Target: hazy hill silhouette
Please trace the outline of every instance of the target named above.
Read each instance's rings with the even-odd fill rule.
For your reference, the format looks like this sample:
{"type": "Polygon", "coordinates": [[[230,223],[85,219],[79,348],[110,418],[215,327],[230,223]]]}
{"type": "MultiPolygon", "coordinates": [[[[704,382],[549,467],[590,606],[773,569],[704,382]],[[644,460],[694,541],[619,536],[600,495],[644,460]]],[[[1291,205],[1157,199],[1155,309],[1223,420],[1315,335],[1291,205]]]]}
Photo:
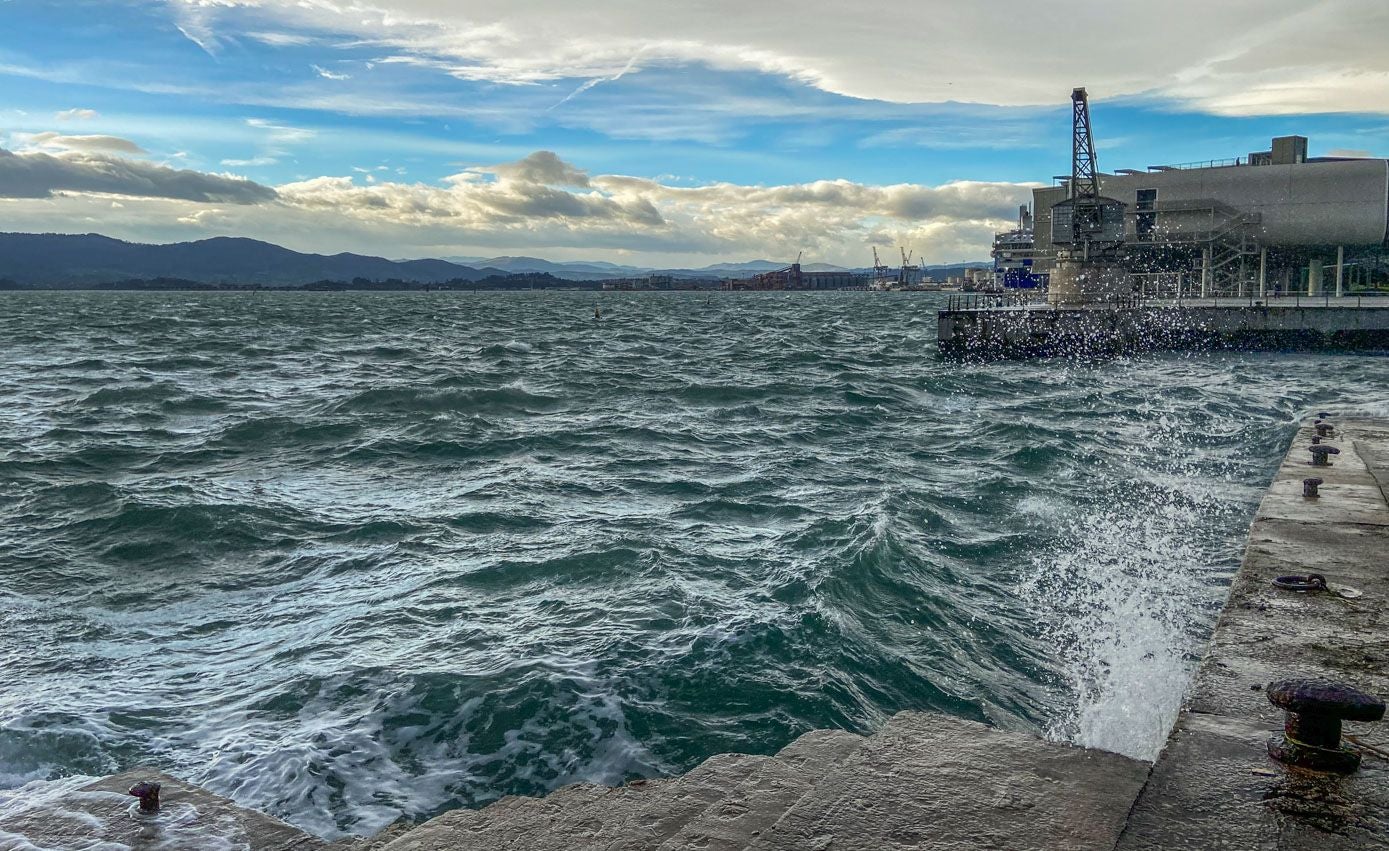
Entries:
{"type": "Polygon", "coordinates": [[[77,235],[0,233],[0,276],[28,286],[78,286],[128,278],[179,278],[201,282],[296,286],[322,280],[393,279],[431,283],[460,279],[474,281],[499,273],[494,269],[480,269],[439,260],[392,261],[384,258],[347,253],[324,255],[299,253],[273,244],[246,238],[219,237],[199,241],[160,245],[131,243],[95,234],[77,235]]]}

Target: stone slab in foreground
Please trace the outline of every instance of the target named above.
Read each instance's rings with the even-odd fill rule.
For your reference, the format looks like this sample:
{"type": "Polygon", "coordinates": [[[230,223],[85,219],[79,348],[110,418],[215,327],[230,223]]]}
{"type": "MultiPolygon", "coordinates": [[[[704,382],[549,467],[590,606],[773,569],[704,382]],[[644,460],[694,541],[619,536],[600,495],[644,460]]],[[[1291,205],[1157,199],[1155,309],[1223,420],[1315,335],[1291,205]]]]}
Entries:
{"type": "Polygon", "coordinates": [[[546,798],[506,799],[482,810],[442,816],[386,846],[386,851],[466,851],[470,849],[544,851],[773,851],[809,849],[824,851],[893,851],[897,849],[1112,849],[1133,801],[1148,774],[1149,765],[1116,754],[1081,749],[934,713],[899,713],[881,731],[867,738],[829,731],[810,732],[772,758],[717,756],[676,781],[642,784],[641,789],[571,786],[546,798]]]}

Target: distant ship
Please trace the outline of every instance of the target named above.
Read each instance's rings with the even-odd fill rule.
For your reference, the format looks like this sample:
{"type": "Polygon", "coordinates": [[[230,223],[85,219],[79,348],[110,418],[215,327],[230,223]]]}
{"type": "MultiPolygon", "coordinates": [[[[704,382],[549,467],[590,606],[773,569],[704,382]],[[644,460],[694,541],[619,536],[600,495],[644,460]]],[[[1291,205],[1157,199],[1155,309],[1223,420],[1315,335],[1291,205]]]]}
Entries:
{"type": "Polygon", "coordinates": [[[1049,275],[1035,271],[1034,262],[1036,257],[1033,218],[1027,206],[1019,206],[1018,228],[995,234],[991,255],[994,262],[993,288],[997,290],[1046,289],[1049,275]]]}

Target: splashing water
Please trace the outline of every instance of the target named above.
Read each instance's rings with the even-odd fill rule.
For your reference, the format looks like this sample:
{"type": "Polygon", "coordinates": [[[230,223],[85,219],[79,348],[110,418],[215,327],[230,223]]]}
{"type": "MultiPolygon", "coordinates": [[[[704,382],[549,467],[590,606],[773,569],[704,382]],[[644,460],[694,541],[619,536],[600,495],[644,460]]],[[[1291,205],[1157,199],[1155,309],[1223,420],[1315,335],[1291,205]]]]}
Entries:
{"type": "Polygon", "coordinates": [[[1237,468],[1226,454],[1211,452],[1211,445],[1241,430],[1239,423],[1202,424],[1199,430],[1149,402],[1139,414],[1118,414],[1110,428],[1146,434],[1146,446],[1123,448],[1130,457],[1116,458],[1113,444],[1096,452],[1079,505],[1059,525],[1054,538],[1035,555],[1019,591],[1037,613],[1042,635],[1057,652],[1056,675],[1071,696],[1066,708],[1046,725],[1050,737],[1146,760],[1155,760],[1178,713],[1206,636],[1225,593],[1225,580],[1238,566],[1238,544],[1254,488],[1239,486],[1237,468]]]}

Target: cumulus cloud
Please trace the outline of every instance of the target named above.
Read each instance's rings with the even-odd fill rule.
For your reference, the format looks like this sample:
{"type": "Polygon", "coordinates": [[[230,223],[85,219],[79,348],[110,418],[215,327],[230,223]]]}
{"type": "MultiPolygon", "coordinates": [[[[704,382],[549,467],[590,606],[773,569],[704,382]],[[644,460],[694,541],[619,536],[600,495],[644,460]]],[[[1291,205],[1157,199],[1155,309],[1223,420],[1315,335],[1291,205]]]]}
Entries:
{"type": "Polygon", "coordinates": [[[377,181],[360,186],[349,177],[324,177],[282,185],[278,190],[283,203],[304,208],[334,210],[340,214],[405,223],[426,223],[447,219],[465,228],[526,227],[535,222],[583,223],[583,227],[661,227],[664,223],[660,213],[649,200],[634,193],[574,192],[569,189],[590,187],[589,176],[550,152],[541,150],[517,162],[468,170],[446,179],[444,186],[377,181]]]}
{"type": "Polygon", "coordinates": [[[172,199],[203,203],[255,204],[274,200],[275,190],[238,177],[175,169],[165,166],[94,153],[51,154],[37,151],[18,154],[0,147],[0,198],[49,198],[58,193],[77,193],[172,199]]]}
{"type": "Polygon", "coordinates": [[[870,246],[906,245],[934,262],[985,258],[992,234],[1012,221],[1018,203],[1028,200],[1032,184],[953,182],[938,186],[903,184],[877,186],[836,179],[765,187],[734,184],[674,185],[643,177],[589,173],[549,151],[539,151],[514,162],[466,169],[436,184],[380,179],[364,183],[347,176],[324,176],[269,188],[241,178],[188,171],[95,154],[14,153],[0,149],[0,199],[0,224],[25,230],[99,227],[129,239],[178,238],[211,230],[284,242],[308,251],[367,250],[396,256],[537,251],[627,252],[630,257],[649,256],[653,265],[735,259],[794,256],[799,250],[819,261],[866,265],[870,246]],[[110,207],[111,195],[124,196],[122,209],[110,207]]]}
{"type": "Polygon", "coordinates": [[[186,35],[215,51],[224,15],[240,6],[287,29],[343,33],[382,50],[382,60],[433,68],[460,78],[522,85],[569,79],[600,81],[656,65],[698,63],[719,69],[754,70],[806,82],[831,93],[898,102],[964,101],[1014,106],[1055,103],[1075,84],[1086,83],[1097,98],[1156,95],[1178,98],[1213,112],[1389,111],[1389,55],[1379,44],[1389,27],[1389,5],[1380,0],[1227,0],[1168,0],[1157,17],[1148,5],[1096,0],[1079,0],[1059,5],[1020,0],[973,3],[933,0],[907,5],[893,0],[766,2],[711,0],[702,3],[541,0],[515,5],[472,0],[171,0],[186,35]],[[909,57],[884,46],[903,43],[923,45],[909,57]]]}
{"type": "Polygon", "coordinates": [[[325,177],[278,186],[281,204],[300,213],[332,214],[340,226],[376,227],[378,236],[393,228],[392,242],[426,240],[432,245],[468,238],[495,248],[618,248],[630,251],[680,252],[714,257],[793,256],[799,250],[835,262],[860,262],[870,245],[909,244],[943,259],[986,257],[992,233],[1010,222],[1019,203],[1028,200],[1032,184],[956,182],[934,187],[909,184],[871,186],[841,179],[775,186],[750,186],[728,183],[678,187],[642,177],[589,174],[546,150],[512,163],[467,169],[437,185],[380,181],[362,185],[347,177],[325,177]]]}
{"type": "Polygon", "coordinates": [[[548,151],[538,151],[514,163],[470,169],[469,173],[486,174],[493,174],[506,181],[556,186],[587,187],[591,184],[587,173],[563,161],[555,153],[548,151]]]}

